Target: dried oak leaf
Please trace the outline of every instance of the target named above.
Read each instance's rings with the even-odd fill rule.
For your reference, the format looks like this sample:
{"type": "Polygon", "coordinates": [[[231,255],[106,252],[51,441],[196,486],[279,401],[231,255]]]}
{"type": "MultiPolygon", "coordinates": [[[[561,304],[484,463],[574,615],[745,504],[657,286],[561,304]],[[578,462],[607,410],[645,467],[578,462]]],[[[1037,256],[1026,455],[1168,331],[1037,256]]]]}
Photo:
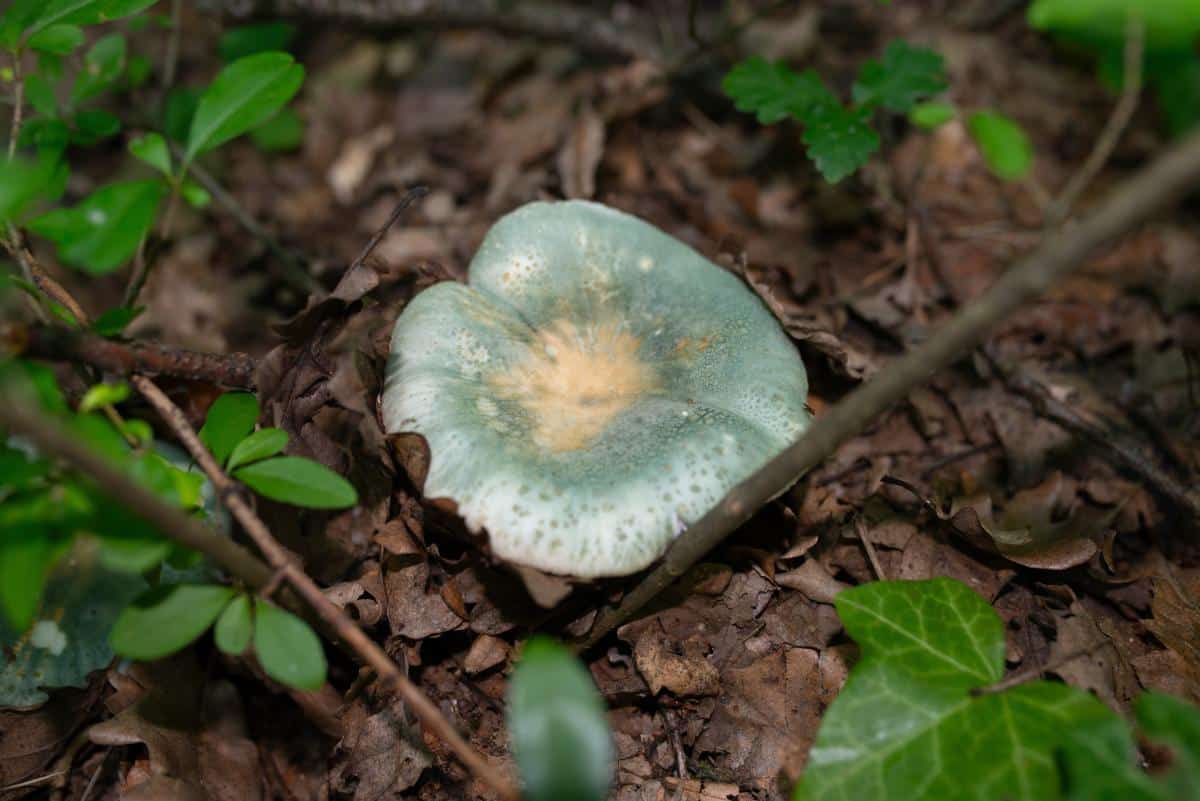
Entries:
{"type": "Polygon", "coordinates": [[[346,735],[339,746],[334,766],[330,773],[330,786],[338,793],[352,798],[356,801],[380,801],[404,798],[404,793],[416,783],[422,772],[433,763],[431,755],[419,745],[419,735],[409,730],[403,714],[398,707],[391,707],[371,714],[362,703],[355,703],[346,715],[346,735]]]}
{"type": "Polygon", "coordinates": [[[1178,677],[1181,693],[1195,701],[1200,701],[1200,576],[1194,575],[1178,580],[1163,577],[1154,581],[1154,596],[1152,606],[1153,618],[1145,622],[1146,628],[1178,657],[1176,661],[1184,670],[1178,677]]]}

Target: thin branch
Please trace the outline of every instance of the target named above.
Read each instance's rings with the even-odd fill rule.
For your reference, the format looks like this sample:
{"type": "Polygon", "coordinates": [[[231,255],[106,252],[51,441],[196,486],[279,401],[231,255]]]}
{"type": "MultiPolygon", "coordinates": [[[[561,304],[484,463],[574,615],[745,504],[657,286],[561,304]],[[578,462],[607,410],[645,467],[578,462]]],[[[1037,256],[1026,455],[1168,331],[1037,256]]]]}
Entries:
{"type": "Polygon", "coordinates": [[[189,517],[163,501],[156,495],[131,480],[44,414],[29,408],[20,400],[0,390],[0,426],[27,439],[45,456],[60,459],[85,476],[108,497],[142,519],[172,541],[210,557],[236,578],[253,587],[263,586],[271,577],[271,569],[244,547],[196,519],[189,517]]]}
{"type": "Polygon", "coordinates": [[[412,205],[426,196],[430,190],[424,186],[416,186],[406,192],[397,204],[385,222],[373,235],[361,252],[345,271],[344,274],[348,274],[363,264],[377,247],[389,231],[412,205]]]}
{"type": "Polygon", "coordinates": [[[877,579],[883,581],[887,581],[887,575],[880,562],[872,540],[871,540],[867,525],[864,519],[860,516],[855,521],[855,530],[863,546],[872,569],[877,579]]]}
{"type": "Polygon", "coordinates": [[[1200,180],[1200,132],[1178,143],[1112,193],[1097,213],[1060,236],[1047,238],[1032,254],[1006,272],[979,300],[965,307],[921,345],[891,363],[813,423],[806,433],[795,443],[727,494],[724,500],[696,522],[674,542],[661,563],[624,597],[617,607],[604,610],[581,647],[588,648],[633,615],[750,517],[753,511],[783,491],[937,371],[947,367],[980,342],[991,327],[1038,297],[1078,266],[1100,246],[1131,229],[1178,200],[1200,180]]]}
{"type": "Polygon", "coordinates": [[[237,484],[225,473],[191,427],[184,414],[152,381],[143,376],[134,376],[130,381],[170,427],[209,479],[219,496],[277,574],[285,579],[297,594],[347,646],[385,682],[393,685],[419,720],[442,740],[474,774],[490,786],[503,798],[516,800],[518,794],[512,782],[461,736],[427,697],[412,683],[398,666],[345,612],[330,601],[315,582],[292,559],[253,510],[237,484]]]}
{"type": "Polygon", "coordinates": [[[205,382],[231,388],[251,390],[255,389],[257,362],[246,353],[215,354],[192,351],[152,342],[118,342],[95,335],[58,326],[40,326],[26,327],[18,323],[0,326],[0,339],[9,353],[43,360],[81,363],[111,374],[124,376],[140,373],[205,382]]]}
{"type": "Polygon", "coordinates": [[[1092,643],[1060,654],[1039,665],[1015,672],[993,684],[971,690],[971,696],[982,696],[1000,693],[1012,688],[1037,680],[1046,673],[1055,671],[1078,658],[1089,654],[1106,644],[1103,639],[1092,643]]]}
{"type": "Polygon", "coordinates": [[[13,107],[7,151],[9,161],[14,158],[23,120],[24,88],[24,80],[21,54],[17,52],[13,58],[13,72],[14,92],[13,107]]]}
{"type": "Polygon", "coordinates": [[[1035,411],[1060,427],[1091,443],[1120,466],[1138,475],[1162,495],[1190,514],[1194,520],[1200,521],[1200,492],[1183,484],[1162,469],[1140,451],[1139,447],[1117,432],[1085,418],[1068,405],[1054,398],[1044,385],[1029,376],[1000,366],[993,361],[995,368],[1010,389],[1024,396],[1033,404],[1035,411]]]}
{"type": "Polygon", "coordinates": [[[532,0],[514,3],[509,0],[342,0],[333,4],[326,0],[206,0],[205,5],[240,15],[249,13],[274,18],[332,19],[366,25],[377,31],[382,27],[423,25],[456,28],[485,28],[572,44],[587,52],[631,58],[643,58],[659,61],[665,60],[660,45],[642,28],[614,21],[611,16],[578,5],[532,0]]]}
{"type": "Polygon", "coordinates": [[[1054,227],[1067,217],[1078,198],[1105,166],[1136,111],[1143,86],[1143,59],[1145,36],[1145,25],[1140,13],[1131,11],[1128,18],[1124,51],[1123,80],[1122,93],[1119,100],[1085,163],[1072,178],[1059,197],[1051,204],[1047,214],[1047,227],[1054,227]]]}

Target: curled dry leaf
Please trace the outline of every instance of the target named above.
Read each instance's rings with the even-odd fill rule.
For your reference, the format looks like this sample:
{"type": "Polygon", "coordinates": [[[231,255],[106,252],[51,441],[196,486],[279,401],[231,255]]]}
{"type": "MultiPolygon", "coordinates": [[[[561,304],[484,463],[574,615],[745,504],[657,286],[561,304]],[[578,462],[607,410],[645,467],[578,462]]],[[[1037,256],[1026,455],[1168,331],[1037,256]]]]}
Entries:
{"type": "Polygon", "coordinates": [[[695,696],[716,695],[719,690],[720,678],[717,669],[709,660],[707,644],[697,637],[692,637],[676,646],[662,631],[647,627],[639,636],[634,646],[634,657],[637,668],[650,687],[651,693],[656,694],[664,689],[677,696],[695,696]]]}

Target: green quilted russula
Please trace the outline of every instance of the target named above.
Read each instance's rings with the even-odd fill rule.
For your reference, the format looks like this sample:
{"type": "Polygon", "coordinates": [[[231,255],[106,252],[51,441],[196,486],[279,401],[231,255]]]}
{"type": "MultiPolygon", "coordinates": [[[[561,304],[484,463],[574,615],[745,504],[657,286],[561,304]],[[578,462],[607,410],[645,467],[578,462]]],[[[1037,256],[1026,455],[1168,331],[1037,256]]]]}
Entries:
{"type": "Polygon", "coordinates": [[[490,229],[469,267],[469,285],[442,282],[421,293],[405,308],[394,328],[382,410],[388,432],[416,432],[427,441],[431,457],[424,490],[427,497],[451,499],[472,531],[486,530],[495,557],[551,573],[588,578],[630,574],[650,565],[679,533],[717,504],[728,491],[792,442],[808,425],[806,373],[797,352],[767,308],[740,280],[652,225],[600,204],[573,201],[528,204],[505,216],[490,229]]]}

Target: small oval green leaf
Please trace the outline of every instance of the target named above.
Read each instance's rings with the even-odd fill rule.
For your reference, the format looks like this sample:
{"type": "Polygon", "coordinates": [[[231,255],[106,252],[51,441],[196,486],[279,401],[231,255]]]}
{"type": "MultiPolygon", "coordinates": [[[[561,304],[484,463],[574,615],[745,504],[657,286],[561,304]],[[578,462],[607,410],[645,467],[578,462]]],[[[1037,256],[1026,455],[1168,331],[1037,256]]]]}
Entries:
{"type": "Polygon", "coordinates": [[[287,444],[289,437],[285,431],[275,428],[264,428],[249,435],[237,444],[230,456],[228,464],[228,470],[232,471],[243,465],[269,458],[283,451],[287,444]]]}
{"type": "Polygon", "coordinates": [[[357,503],[357,493],[353,485],[324,466],[314,461],[299,457],[277,457],[245,466],[235,471],[234,476],[256,492],[270,499],[302,507],[318,509],[334,509],[351,507],[357,503]]]}
{"type": "Polygon", "coordinates": [[[129,142],[129,152],[143,162],[148,164],[165,175],[171,175],[171,161],[168,146],[163,136],[156,132],[151,132],[129,142]]]}
{"type": "Polygon", "coordinates": [[[304,79],[304,70],[289,54],[281,52],[265,52],[239,59],[220,72],[201,98],[191,124],[184,161],[189,162],[197,156],[243,134],[274,116],[298,91],[304,79]]]}
{"type": "Polygon", "coordinates": [[[214,641],[218,648],[225,653],[235,656],[243,654],[250,643],[254,627],[249,595],[238,595],[227,605],[214,626],[214,641]]]}
{"type": "Polygon", "coordinates": [[[140,596],[124,609],[114,625],[109,640],[115,652],[130,659],[151,660],[165,657],[182,649],[204,633],[227,605],[234,593],[231,588],[215,585],[194,585],[158,586],[140,596]]]}
{"type": "Polygon", "coordinates": [[[1018,180],[1026,176],[1031,169],[1033,157],[1032,147],[1024,131],[1015,121],[1003,114],[992,111],[976,111],[968,117],[968,129],[989,168],[999,177],[1006,180],[1018,180]]]}
{"type": "Polygon", "coordinates": [[[283,684],[303,690],[316,690],[322,686],[326,677],[326,660],[319,638],[304,620],[261,599],[256,599],[253,641],[258,660],[267,675],[283,684]]]}
{"type": "Polygon", "coordinates": [[[950,121],[956,116],[957,110],[952,104],[935,102],[929,102],[916,105],[910,112],[908,116],[910,123],[919,128],[926,130],[932,130],[950,121]]]}
{"type": "Polygon", "coordinates": [[[615,756],[604,703],[585,668],[566,648],[549,638],[538,636],[526,642],[510,683],[508,721],[514,755],[518,765],[527,801],[604,801],[612,781],[615,756]]]}
{"type": "Polygon", "coordinates": [[[200,439],[210,449],[219,464],[224,464],[237,444],[253,430],[259,415],[259,405],[256,397],[249,393],[234,392],[224,394],[217,398],[209,409],[205,422],[199,432],[200,439]]]}

